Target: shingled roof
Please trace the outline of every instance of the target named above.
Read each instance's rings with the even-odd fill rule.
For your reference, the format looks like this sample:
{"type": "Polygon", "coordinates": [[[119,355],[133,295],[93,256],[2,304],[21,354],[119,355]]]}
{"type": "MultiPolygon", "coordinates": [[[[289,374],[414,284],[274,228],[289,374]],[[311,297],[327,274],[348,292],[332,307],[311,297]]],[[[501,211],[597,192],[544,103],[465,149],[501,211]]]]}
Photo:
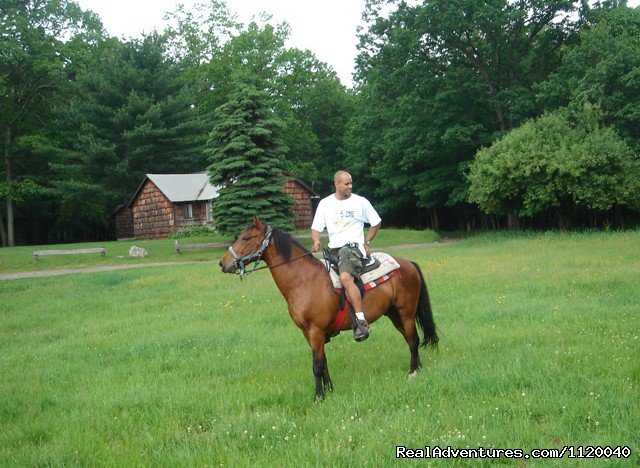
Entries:
{"type": "Polygon", "coordinates": [[[172,202],[208,201],[218,196],[219,192],[219,187],[211,185],[207,172],[199,172],[201,173],[181,174],[146,174],[145,178],[127,206],[131,205],[148,179],[172,202]]]}
{"type": "Polygon", "coordinates": [[[208,173],[202,172],[201,173],[183,174],[148,174],[146,175],[164,194],[171,202],[205,201],[210,200],[218,196],[219,187],[215,187],[210,184],[208,173]]]}

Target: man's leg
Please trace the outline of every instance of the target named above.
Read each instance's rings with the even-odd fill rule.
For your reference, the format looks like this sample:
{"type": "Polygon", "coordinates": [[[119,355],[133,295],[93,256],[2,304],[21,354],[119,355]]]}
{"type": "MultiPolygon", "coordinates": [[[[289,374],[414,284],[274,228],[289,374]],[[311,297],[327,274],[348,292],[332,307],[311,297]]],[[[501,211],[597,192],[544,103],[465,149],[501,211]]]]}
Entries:
{"type": "Polygon", "coordinates": [[[347,298],[353,307],[356,312],[362,312],[362,302],[360,292],[358,288],[355,283],[353,276],[347,272],[341,272],[340,275],[340,281],[342,286],[345,291],[347,298]]]}
{"type": "Polygon", "coordinates": [[[354,335],[354,339],[357,341],[364,341],[369,337],[370,329],[362,311],[362,302],[360,292],[354,281],[354,277],[350,274],[346,272],[342,272],[340,275],[340,281],[348,300],[356,313],[358,324],[355,328],[354,335]]]}
{"type": "Polygon", "coordinates": [[[362,255],[358,249],[345,247],[339,251],[339,259],[340,281],[346,295],[356,314],[357,320],[357,326],[355,326],[354,339],[357,341],[362,341],[368,338],[370,330],[362,309],[362,302],[360,292],[354,281],[354,276],[358,275],[362,267],[362,255]]]}

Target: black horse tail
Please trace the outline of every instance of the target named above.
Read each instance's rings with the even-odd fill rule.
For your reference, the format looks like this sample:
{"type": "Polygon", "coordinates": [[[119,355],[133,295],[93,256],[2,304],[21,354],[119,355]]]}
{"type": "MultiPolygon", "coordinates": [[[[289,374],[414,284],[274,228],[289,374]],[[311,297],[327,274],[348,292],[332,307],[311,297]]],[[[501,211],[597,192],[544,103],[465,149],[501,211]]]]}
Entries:
{"type": "Polygon", "coordinates": [[[416,319],[423,333],[423,339],[420,346],[423,347],[429,346],[432,348],[436,348],[438,344],[439,340],[437,333],[426,285],[421,269],[415,262],[411,262],[417,270],[421,281],[421,286],[418,305],[416,312],[416,319]]]}

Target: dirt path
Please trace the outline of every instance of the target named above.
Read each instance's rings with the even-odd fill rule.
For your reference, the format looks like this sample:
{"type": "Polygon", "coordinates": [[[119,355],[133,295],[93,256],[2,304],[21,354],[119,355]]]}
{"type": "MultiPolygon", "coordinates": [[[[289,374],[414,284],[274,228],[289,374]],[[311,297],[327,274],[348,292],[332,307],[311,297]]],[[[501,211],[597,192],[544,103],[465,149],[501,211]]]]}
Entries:
{"type": "Polygon", "coordinates": [[[378,250],[382,251],[393,250],[398,250],[410,248],[415,247],[442,247],[454,243],[460,242],[463,239],[447,238],[443,238],[438,242],[424,243],[404,244],[392,246],[382,247],[378,250]]]}
{"type": "MultiPolygon", "coordinates": [[[[8,273],[0,274],[0,281],[20,279],[39,278],[68,275],[76,274],[93,273],[120,270],[181,265],[200,264],[215,263],[218,261],[193,261],[189,262],[185,261],[179,262],[167,262],[145,263],[130,265],[110,265],[73,269],[60,269],[24,272],[8,273]]],[[[418,247],[442,247],[460,240],[456,239],[444,238],[439,242],[412,244],[407,244],[384,247],[379,249],[381,251],[399,250],[418,247]]]]}
{"type": "Polygon", "coordinates": [[[168,266],[204,263],[211,263],[213,262],[202,261],[198,262],[169,262],[147,263],[132,265],[109,265],[75,269],[61,269],[24,272],[10,273],[0,274],[0,281],[5,280],[49,277],[76,274],[101,272],[118,270],[168,266]]]}

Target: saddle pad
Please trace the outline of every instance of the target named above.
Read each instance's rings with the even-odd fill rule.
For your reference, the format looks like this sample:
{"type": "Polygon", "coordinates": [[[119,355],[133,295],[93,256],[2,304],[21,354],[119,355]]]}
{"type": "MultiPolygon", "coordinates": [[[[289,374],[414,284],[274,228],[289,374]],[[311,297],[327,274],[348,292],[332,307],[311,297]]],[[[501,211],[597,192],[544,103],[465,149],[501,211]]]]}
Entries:
{"type": "MultiPolygon", "coordinates": [[[[361,275],[361,279],[365,286],[369,283],[373,283],[377,279],[387,274],[392,271],[399,269],[400,265],[388,254],[380,252],[371,253],[371,257],[377,258],[380,262],[380,266],[376,269],[361,275]]],[[[340,289],[341,286],[338,275],[329,267],[329,272],[335,289],[340,289]]]]}

